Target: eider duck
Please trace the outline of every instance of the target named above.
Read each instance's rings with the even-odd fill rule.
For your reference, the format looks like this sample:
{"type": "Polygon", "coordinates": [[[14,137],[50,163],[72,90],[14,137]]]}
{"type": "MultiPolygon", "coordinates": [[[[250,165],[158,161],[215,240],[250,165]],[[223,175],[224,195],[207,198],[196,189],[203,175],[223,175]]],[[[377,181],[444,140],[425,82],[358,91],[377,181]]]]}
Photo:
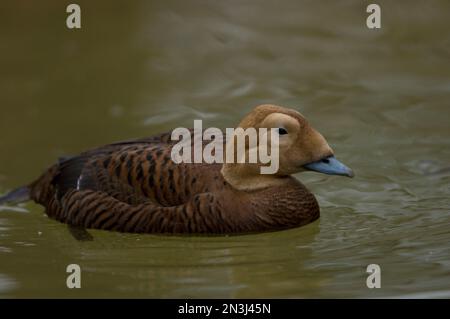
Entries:
{"type": "Polygon", "coordinates": [[[319,218],[320,211],[318,203],[313,194],[299,181],[290,175],[308,170],[336,175],[353,176],[353,172],[335,158],[332,150],[322,135],[310,126],[306,119],[295,110],[273,105],[261,105],[253,109],[239,124],[240,128],[274,128],[279,135],[279,170],[274,174],[260,174],[260,163],[174,163],[171,156],[171,150],[177,141],[172,141],[170,132],[147,138],[115,143],[86,151],[77,156],[62,159],[43,173],[38,179],[27,186],[15,190],[0,199],[0,203],[32,200],[44,206],[49,217],[76,227],[135,233],[208,234],[238,234],[280,230],[302,226],[319,218]]]}

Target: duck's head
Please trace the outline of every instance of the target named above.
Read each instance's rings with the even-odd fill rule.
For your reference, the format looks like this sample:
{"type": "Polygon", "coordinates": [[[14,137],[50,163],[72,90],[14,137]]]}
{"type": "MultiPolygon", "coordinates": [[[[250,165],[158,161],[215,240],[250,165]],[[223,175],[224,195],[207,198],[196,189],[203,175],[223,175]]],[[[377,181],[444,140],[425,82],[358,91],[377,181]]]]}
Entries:
{"type": "MultiPolygon", "coordinates": [[[[334,153],[323,136],[311,126],[303,116],[295,110],[279,106],[266,104],[258,106],[243,118],[239,125],[242,129],[254,128],[258,131],[259,128],[273,129],[278,136],[279,166],[277,172],[271,175],[262,175],[260,171],[260,166],[266,166],[267,164],[258,163],[254,164],[244,163],[224,164],[222,173],[229,182],[236,187],[245,189],[254,188],[250,185],[255,185],[255,188],[274,182],[281,177],[309,170],[331,175],[339,175],[353,177],[354,175],[353,171],[335,158],[334,153]]],[[[231,143],[227,143],[227,153],[231,143]]],[[[249,151],[248,144],[246,144],[246,152],[249,151]]]]}

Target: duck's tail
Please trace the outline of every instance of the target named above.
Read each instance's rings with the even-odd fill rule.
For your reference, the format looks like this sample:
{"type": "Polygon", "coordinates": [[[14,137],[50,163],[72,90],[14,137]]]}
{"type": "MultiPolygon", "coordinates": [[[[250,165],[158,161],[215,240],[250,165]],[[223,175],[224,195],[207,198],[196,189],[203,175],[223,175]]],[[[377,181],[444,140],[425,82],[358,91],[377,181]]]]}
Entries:
{"type": "Polygon", "coordinates": [[[11,203],[11,204],[15,204],[23,202],[30,200],[30,189],[28,186],[24,186],[16,189],[10,192],[3,196],[0,196],[0,204],[11,203]]]}

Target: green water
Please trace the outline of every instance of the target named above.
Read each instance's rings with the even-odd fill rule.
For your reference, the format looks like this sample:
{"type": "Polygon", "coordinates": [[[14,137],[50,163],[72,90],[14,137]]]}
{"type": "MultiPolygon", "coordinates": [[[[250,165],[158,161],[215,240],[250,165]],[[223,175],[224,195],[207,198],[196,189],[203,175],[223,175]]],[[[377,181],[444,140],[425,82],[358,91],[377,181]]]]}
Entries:
{"type": "Polygon", "coordinates": [[[0,297],[27,297],[450,297],[450,35],[450,1],[376,1],[382,8],[382,30],[369,30],[365,25],[367,3],[363,1],[288,1],[143,1],[123,2],[77,1],[82,7],[82,30],[68,30],[65,26],[65,2],[2,1],[0,14],[0,194],[32,180],[58,157],[118,140],[147,136],[181,126],[192,126],[194,119],[202,119],[207,126],[232,127],[255,105],[268,102],[293,107],[301,111],[332,145],[338,158],[356,171],[356,178],[331,177],[314,173],[297,175],[317,195],[322,211],[321,219],[307,226],[289,231],[234,237],[171,237],[91,231],[94,242],[76,242],[64,225],[45,217],[42,207],[29,203],[14,208],[0,207],[0,297]],[[66,287],[66,265],[76,263],[82,268],[82,288],[71,290],[66,287]],[[366,288],[366,266],[373,263],[381,266],[381,289],[366,288]]]}

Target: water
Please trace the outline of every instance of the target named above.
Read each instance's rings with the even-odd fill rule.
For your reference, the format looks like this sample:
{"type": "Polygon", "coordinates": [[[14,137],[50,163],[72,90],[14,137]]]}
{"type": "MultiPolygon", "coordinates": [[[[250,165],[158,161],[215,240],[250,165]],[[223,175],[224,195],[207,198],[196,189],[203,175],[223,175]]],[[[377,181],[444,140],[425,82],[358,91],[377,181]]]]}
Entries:
{"type": "Polygon", "coordinates": [[[292,1],[234,1],[230,2],[188,1],[113,3],[78,1],[82,9],[82,30],[65,29],[65,3],[2,2],[0,13],[0,153],[0,193],[32,180],[58,157],[118,140],[152,135],[179,126],[193,126],[193,119],[203,119],[208,126],[231,127],[256,104],[273,103],[298,108],[328,140],[339,158],[356,171],[354,179],[307,173],[297,175],[316,195],[323,211],[320,220],[302,228],[265,234],[229,237],[172,237],[91,231],[94,242],[77,242],[63,225],[44,216],[42,207],[29,203],[14,208],[0,207],[0,297],[391,297],[450,297],[450,186],[450,36],[449,1],[408,2],[378,1],[382,9],[382,29],[376,31],[365,28],[365,1],[292,1]],[[82,267],[82,289],[66,289],[66,265],[75,263],[82,267]],[[373,263],[381,265],[382,288],[366,288],[366,266],[373,263]]]}

